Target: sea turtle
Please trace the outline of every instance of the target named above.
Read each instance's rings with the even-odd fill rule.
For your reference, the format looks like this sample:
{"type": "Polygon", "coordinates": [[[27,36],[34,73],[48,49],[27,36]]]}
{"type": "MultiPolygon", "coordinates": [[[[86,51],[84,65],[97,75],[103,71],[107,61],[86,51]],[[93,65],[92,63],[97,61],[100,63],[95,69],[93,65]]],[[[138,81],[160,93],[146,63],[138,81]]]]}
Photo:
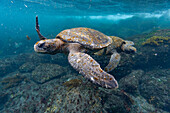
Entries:
{"type": "Polygon", "coordinates": [[[98,31],[93,29],[80,27],[81,28],[74,28],[61,31],[55,38],[56,39],[48,39],[41,35],[39,28],[38,20],[38,16],[36,16],[36,30],[39,36],[40,40],[34,46],[34,50],[39,53],[48,54],[54,54],[62,52],[67,53],[68,53],[68,60],[72,67],[78,71],[79,71],[79,73],[83,75],[94,83],[106,88],[118,88],[118,84],[114,77],[110,74],[106,72],[114,69],[117,65],[120,59],[120,55],[116,52],[116,49],[119,48],[124,51],[134,52],[137,50],[132,46],[134,42],[126,41],[122,40],[123,39],[108,36],[98,31]],[[95,61],[88,53],[87,55],[87,51],[96,51],[94,50],[99,51],[97,52],[93,53],[98,55],[104,53],[105,49],[107,54],[112,53],[111,58],[108,65],[106,66],[105,71],[101,69],[100,64],[95,61]],[[120,39],[121,41],[117,41],[117,39],[119,40],[120,39]]]}

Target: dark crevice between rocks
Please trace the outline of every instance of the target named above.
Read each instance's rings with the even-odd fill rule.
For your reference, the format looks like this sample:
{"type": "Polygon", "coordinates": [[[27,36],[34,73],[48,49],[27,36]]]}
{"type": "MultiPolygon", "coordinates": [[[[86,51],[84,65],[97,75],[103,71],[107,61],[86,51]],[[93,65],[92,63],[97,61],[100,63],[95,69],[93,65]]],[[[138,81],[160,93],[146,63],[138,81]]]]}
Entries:
{"type": "Polygon", "coordinates": [[[9,99],[9,95],[4,93],[0,93],[0,110],[2,110],[5,104],[9,99]]]}

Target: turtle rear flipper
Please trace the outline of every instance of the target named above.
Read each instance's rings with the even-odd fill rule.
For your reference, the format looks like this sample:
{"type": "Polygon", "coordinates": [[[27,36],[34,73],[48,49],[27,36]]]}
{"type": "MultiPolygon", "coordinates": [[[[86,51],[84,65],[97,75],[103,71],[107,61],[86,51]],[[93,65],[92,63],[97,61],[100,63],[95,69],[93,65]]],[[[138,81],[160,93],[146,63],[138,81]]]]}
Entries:
{"type": "Polygon", "coordinates": [[[118,84],[114,77],[101,69],[99,64],[91,57],[88,54],[79,52],[70,52],[68,58],[68,60],[72,67],[78,71],[79,71],[80,74],[85,75],[83,76],[91,80],[92,82],[102,86],[102,87],[109,88],[118,88],[118,84]]]}

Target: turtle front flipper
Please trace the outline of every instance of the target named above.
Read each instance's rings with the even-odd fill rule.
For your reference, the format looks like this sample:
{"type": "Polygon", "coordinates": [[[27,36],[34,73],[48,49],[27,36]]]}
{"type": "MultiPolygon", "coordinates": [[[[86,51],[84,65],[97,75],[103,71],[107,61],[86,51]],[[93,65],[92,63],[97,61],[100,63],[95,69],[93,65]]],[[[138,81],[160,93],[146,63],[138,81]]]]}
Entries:
{"type": "Polygon", "coordinates": [[[85,75],[83,76],[91,80],[92,82],[102,86],[102,87],[109,88],[118,88],[118,84],[114,77],[101,69],[100,65],[90,56],[88,54],[79,52],[70,52],[68,58],[68,60],[72,67],[78,71],[79,71],[80,74],[85,75]]]}
{"type": "Polygon", "coordinates": [[[120,54],[115,51],[111,56],[109,63],[105,68],[104,70],[107,72],[109,72],[116,68],[119,63],[121,57],[120,54]]]}
{"type": "Polygon", "coordinates": [[[40,32],[38,21],[38,16],[36,16],[36,30],[40,39],[41,40],[43,40],[48,39],[44,37],[40,32]]]}

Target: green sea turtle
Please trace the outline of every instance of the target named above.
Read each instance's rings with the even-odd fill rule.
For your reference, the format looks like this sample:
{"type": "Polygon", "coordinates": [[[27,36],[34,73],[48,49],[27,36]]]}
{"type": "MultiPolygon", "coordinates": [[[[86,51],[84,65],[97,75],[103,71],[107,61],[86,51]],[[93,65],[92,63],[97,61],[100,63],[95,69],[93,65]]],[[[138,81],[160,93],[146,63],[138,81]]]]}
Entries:
{"type": "Polygon", "coordinates": [[[123,51],[135,52],[137,50],[132,46],[133,42],[129,41],[125,41],[117,37],[118,38],[112,37],[110,37],[98,31],[93,29],[80,27],[81,28],[74,28],[61,31],[55,38],[56,39],[48,39],[41,35],[39,28],[38,19],[37,15],[36,18],[36,30],[39,36],[40,40],[34,46],[34,50],[39,53],[48,54],[54,54],[64,52],[64,53],[68,53],[68,60],[72,67],[78,71],[79,73],[83,75],[94,83],[106,88],[118,88],[118,84],[114,77],[110,74],[106,72],[112,70],[116,67],[119,62],[121,56],[117,53],[116,49],[120,49],[123,51]],[[108,65],[106,66],[105,71],[101,69],[100,65],[88,54],[87,55],[87,51],[96,51],[94,50],[99,51],[94,53],[95,54],[100,55],[98,54],[102,54],[106,51],[107,54],[112,54],[108,65]]]}

